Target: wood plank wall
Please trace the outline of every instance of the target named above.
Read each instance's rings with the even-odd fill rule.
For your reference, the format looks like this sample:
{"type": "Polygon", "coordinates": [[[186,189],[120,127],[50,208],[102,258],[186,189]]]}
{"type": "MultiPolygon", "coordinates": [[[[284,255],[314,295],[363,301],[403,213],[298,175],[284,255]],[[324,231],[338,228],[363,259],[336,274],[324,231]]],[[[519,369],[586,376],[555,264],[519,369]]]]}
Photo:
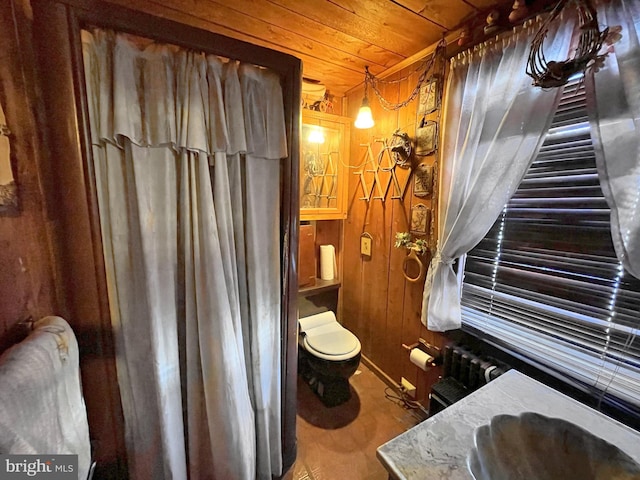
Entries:
{"type": "MultiPolygon", "coordinates": [[[[377,140],[384,138],[391,139],[393,132],[398,128],[415,138],[417,100],[395,111],[384,110],[371,88],[368,94],[376,125],[370,130],[352,129],[351,142],[348,215],[344,228],[343,261],[344,275],[341,292],[341,321],[358,336],[362,344],[363,354],[393,380],[400,384],[402,376],[418,387],[417,398],[425,403],[432,385],[440,375],[440,367],[424,372],[409,361],[409,352],[402,347],[403,343],[409,345],[417,342],[420,337],[441,348],[445,339],[442,335],[429,331],[421,324],[420,319],[424,279],[414,283],[406,281],[403,275],[402,266],[407,250],[394,247],[395,233],[409,231],[411,207],[421,202],[431,209],[438,193],[420,199],[413,195],[413,178],[409,178],[410,170],[397,168],[400,185],[410,180],[403,200],[391,199],[392,185],[385,201],[375,199],[361,200],[362,192],[359,176],[352,173],[361,171],[365,150],[362,144],[371,143],[375,156],[381,147],[377,140]],[[372,257],[368,259],[360,255],[360,235],[365,232],[373,237],[372,257]]],[[[407,98],[416,84],[418,77],[415,64],[388,79],[402,81],[387,84],[382,91],[384,98],[395,103],[407,98]]],[[[363,89],[350,93],[346,100],[347,115],[355,118],[363,96],[363,89]]],[[[437,155],[419,157],[419,160],[434,166],[437,155]]],[[[437,233],[434,227],[434,237],[425,236],[434,246],[437,233]]],[[[422,259],[426,268],[431,257],[428,253],[422,259]]],[[[384,185],[389,173],[379,173],[384,185]]],[[[371,174],[366,174],[367,182],[371,186],[371,174]]],[[[427,117],[436,120],[439,114],[435,113],[427,117]]]]}
{"type": "Polygon", "coordinates": [[[36,126],[37,98],[34,82],[34,65],[24,59],[33,59],[28,16],[30,8],[27,1],[20,0],[0,1],[0,93],[0,97],[8,124],[12,132],[11,141],[13,173],[19,188],[20,211],[10,215],[0,214],[0,352],[23,338],[27,332],[18,322],[30,316],[36,319],[46,315],[59,314],[55,290],[53,260],[42,183],[42,152],[44,147],[36,126]]]}

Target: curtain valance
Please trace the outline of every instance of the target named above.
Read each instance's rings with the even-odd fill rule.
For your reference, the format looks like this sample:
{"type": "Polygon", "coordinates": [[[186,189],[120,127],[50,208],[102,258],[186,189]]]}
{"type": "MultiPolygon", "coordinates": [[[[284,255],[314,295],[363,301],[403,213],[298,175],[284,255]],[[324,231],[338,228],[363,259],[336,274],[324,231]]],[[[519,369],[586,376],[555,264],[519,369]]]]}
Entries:
{"type": "Polygon", "coordinates": [[[229,154],[244,153],[260,158],[277,159],[287,157],[287,151],[282,94],[279,77],[271,71],[258,67],[222,60],[218,57],[153,43],[143,47],[123,35],[98,29],[83,32],[83,45],[88,97],[90,103],[92,139],[119,144],[118,136],[125,136],[139,146],[172,145],[176,148],[204,152],[211,155],[217,151],[229,154]],[[108,84],[99,79],[112,78],[108,84]]]}

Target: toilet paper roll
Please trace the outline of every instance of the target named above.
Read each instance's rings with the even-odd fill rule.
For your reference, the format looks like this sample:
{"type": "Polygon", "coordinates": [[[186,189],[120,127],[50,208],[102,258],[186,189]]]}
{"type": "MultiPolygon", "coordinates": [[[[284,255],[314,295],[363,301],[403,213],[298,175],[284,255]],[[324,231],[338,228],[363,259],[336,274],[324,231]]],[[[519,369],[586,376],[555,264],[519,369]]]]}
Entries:
{"type": "Polygon", "coordinates": [[[337,265],[336,267],[335,247],[332,245],[320,245],[320,271],[322,280],[333,280],[336,275],[337,265]]]}
{"type": "Polygon", "coordinates": [[[420,348],[415,348],[410,351],[410,360],[413,364],[426,371],[427,369],[431,367],[432,362],[434,361],[434,357],[419,349],[420,348]]]}

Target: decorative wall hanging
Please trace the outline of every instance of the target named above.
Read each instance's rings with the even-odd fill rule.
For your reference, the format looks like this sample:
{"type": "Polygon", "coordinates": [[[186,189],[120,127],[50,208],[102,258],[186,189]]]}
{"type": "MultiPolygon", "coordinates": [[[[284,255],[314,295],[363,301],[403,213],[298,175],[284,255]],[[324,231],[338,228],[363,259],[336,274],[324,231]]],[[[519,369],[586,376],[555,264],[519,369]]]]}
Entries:
{"type": "Polygon", "coordinates": [[[402,268],[403,274],[406,280],[412,282],[417,282],[424,276],[424,265],[419,257],[425,254],[429,249],[427,241],[420,239],[413,241],[410,232],[397,232],[394,246],[397,248],[405,248],[409,250],[409,254],[404,258],[402,268]],[[408,273],[409,268],[408,265],[413,262],[418,266],[418,275],[414,276],[410,276],[408,273]]]}
{"type": "Polygon", "coordinates": [[[414,181],[413,192],[416,197],[426,197],[432,194],[433,190],[433,177],[434,167],[425,163],[419,163],[414,170],[414,181]]]}
{"type": "Polygon", "coordinates": [[[393,134],[389,147],[391,151],[391,156],[395,165],[403,168],[410,167],[410,159],[412,151],[412,147],[411,140],[407,133],[401,132],[399,128],[393,134]]]}
{"type": "Polygon", "coordinates": [[[431,213],[427,206],[423,204],[415,204],[411,209],[411,228],[410,226],[411,233],[418,235],[426,235],[429,230],[431,222],[431,213]]]}
{"type": "Polygon", "coordinates": [[[603,43],[614,44],[620,37],[620,27],[605,28],[602,32],[599,28],[596,11],[589,0],[560,0],[541,26],[531,44],[526,73],[533,78],[533,85],[545,88],[553,88],[565,85],[572,76],[577,73],[584,73],[587,69],[594,68],[596,72],[603,64],[608,52],[600,53],[603,43]],[[574,5],[578,13],[580,34],[578,45],[573,56],[564,60],[546,60],[544,53],[544,41],[548,33],[550,24],[556,21],[562,21],[558,18],[565,7],[571,4],[574,5]]]}
{"type": "Polygon", "coordinates": [[[361,187],[363,191],[363,196],[359,199],[368,201],[371,199],[379,199],[384,201],[390,180],[387,184],[383,193],[382,183],[379,176],[381,168],[380,160],[384,152],[384,148],[379,152],[378,156],[374,156],[371,144],[364,144],[360,145],[367,147],[366,154],[366,159],[363,165],[363,170],[352,173],[359,176],[361,187]],[[366,180],[365,173],[372,174],[373,180],[371,186],[369,187],[366,180]],[[374,189],[377,194],[378,195],[374,195],[374,189]]]}
{"type": "Polygon", "coordinates": [[[409,232],[396,232],[394,247],[397,248],[405,248],[416,251],[419,255],[423,255],[430,249],[426,241],[422,239],[418,239],[414,240],[409,232]]]}
{"type": "Polygon", "coordinates": [[[417,113],[418,118],[433,112],[439,107],[438,102],[438,93],[439,83],[438,78],[434,77],[421,85],[417,113]]]}
{"type": "Polygon", "coordinates": [[[378,191],[379,195],[372,198],[385,201],[391,184],[393,180],[396,165],[393,158],[392,159],[391,149],[386,139],[376,140],[376,142],[383,145],[378,154],[378,166],[377,179],[375,176],[376,184],[379,188],[378,191]]]}
{"type": "Polygon", "coordinates": [[[362,200],[368,201],[374,199],[385,201],[387,197],[391,185],[393,185],[392,199],[403,199],[410,180],[410,175],[407,175],[406,179],[402,185],[395,168],[399,165],[393,160],[393,146],[385,139],[375,141],[380,145],[377,156],[374,154],[373,149],[370,143],[361,144],[361,147],[366,147],[365,158],[361,170],[352,173],[359,176],[363,196],[359,197],[362,200]],[[370,186],[367,181],[367,177],[372,178],[372,182],[370,186]],[[380,173],[389,173],[388,177],[381,176],[380,173]]]}
{"type": "Polygon", "coordinates": [[[2,105],[0,105],[0,212],[10,212],[16,209],[18,204],[17,186],[14,179],[11,166],[10,141],[10,137],[11,133],[7,125],[2,105]]]}
{"type": "Polygon", "coordinates": [[[415,154],[421,156],[429,155],[435,152],[437,148],[437,122],[430,120],[423,120],[416,130],[416,143],[415,154]]]}
{"type": "Polygon", "coordinates": [[[430,119],[426,117],[436,111],[439,119],[439,110],[441,106],[442,88],[446,64],[445,53],[445,49],[436,49],[434,56],[434,63],[432,77],[421,86],[419,103],[417,110],[417,121],[415,154],[421,156],[433,154],[437,148],[437,121],[430,119]]]}

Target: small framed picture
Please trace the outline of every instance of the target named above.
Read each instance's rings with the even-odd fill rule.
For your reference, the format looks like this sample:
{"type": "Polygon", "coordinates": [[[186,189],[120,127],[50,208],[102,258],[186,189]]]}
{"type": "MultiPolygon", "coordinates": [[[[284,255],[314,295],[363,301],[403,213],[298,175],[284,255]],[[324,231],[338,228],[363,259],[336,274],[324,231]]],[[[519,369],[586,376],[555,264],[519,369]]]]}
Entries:
{"type": "Polygon", "coordinates": [[[416,130],[416,143],[415,154],[423,156],[434,153],[437,148],[437,124],[435,121],[423,120],[420,125],[416,130]]]}
{"type": "Polygon", "coordinates": [[[415,196],[420,197],[425,197],[431,195],[433,192],[433,173],[434,169],[432,165],[428,165],[425,163],[419,163],[414,171],[414,182],[413,191],[415,196]]]}
{"type": "Polygon", "coordinates": [[[438,82],[436,78],[432,78],[422,84],[420,88],[418,108],[417,109],[417,115],[419,118],[435,111],[438,107],[438,82]]]}
{"type": "Polygon", "coordinates": [[[425,235],[428,233],[430,226],[430,211],[426,205],[422,204],[415,204],[411,209],[411,233],[418,235],[425,235]]]}

